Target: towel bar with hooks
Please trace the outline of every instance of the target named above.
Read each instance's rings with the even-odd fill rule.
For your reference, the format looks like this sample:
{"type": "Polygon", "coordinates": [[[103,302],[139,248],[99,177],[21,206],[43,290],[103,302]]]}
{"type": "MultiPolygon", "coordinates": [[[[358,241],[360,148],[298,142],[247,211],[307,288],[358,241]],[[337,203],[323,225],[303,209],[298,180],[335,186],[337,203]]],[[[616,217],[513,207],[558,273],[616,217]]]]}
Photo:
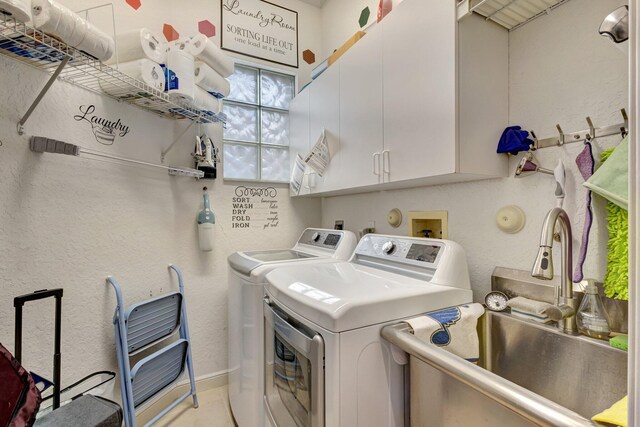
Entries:
{"type": "Polygon", "coordinates": [[[529,131],[534,141],[534,149],[538,149],[564,145],[571,143],[588,141],[599,138],[616,135],[620,135],[623,139],[628,133],[628,116],[625,108],[621,108],[621,113],[623,121],[620,123],[604,127],[595,127],[592,118],[588,116],[586,119],[589,129],[570,133],[565,133],[559,123],[555,125],[558,132],[558,136],[542,139],[538,139],[534,131],[529,131]]]}
{"type": "Polygon", "coordinates": [[[183,167],[168,166],[120,156],[91,149],[86,148],[73,144],[42,137],[31,136],[30,141],[30,151],[37,153],[50,153],[74,156],[81,156],[88,159],[130,166],[143,166],[166,170],[170,176],[183,176],[197,178],[204,178],[204,172],[199,170],[183,167]]]}

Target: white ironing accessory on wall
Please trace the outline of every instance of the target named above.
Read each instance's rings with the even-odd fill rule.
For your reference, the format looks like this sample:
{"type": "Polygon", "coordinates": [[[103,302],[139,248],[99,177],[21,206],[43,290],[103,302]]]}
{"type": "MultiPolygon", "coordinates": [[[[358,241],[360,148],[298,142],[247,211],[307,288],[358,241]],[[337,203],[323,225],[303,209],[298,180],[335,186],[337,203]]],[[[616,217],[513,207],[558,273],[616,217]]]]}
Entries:
{"type": "Polygon", "coordinates": [[[213,243],[215,219],[215,215],[213,211],[210,207],[210,202],[207,187],[203,188],[204,193],[203,197],[204,201],[204,209],[199,212],[197,222],[198,220],[198,224],[199,246],[202,251],[208,252],[213,250],[213,243]]]}

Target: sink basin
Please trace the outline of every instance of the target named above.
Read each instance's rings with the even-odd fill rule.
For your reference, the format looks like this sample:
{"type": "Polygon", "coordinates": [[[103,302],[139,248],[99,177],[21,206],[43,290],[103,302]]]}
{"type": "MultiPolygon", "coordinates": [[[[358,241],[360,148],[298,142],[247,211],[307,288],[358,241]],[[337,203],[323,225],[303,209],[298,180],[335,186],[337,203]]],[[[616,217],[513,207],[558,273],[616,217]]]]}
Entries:
{"type": "Polygon", "coordinates": [[[627,352],[609,346],[608,342],[580,336],[570,336],[560,332],[554,326],[539,324],[517,318],[508,314],[488,312],[479,325],[481,345],[481,358],[478,365],[497,375],[565,407],[585,417],[589,418],[607,408],[627,394],[627,352]]]}
{"type": "Polygon", "coordinates": [[[411,427],[432,427],[466,426],[483,427],[506,426],[513,427],[526,426],[573,427],[598,425],[589,419],[626,395],[627,353],[609,346],[607,342],[580,336],[565,335],[552,326],[520,319],[504,313],[487,312],[478,324],[480,340],[480,360],[476,365],[416,338],[406,323],[388,326],[382,329],[382,336],[409,354],[409,382],[411,427]]]}

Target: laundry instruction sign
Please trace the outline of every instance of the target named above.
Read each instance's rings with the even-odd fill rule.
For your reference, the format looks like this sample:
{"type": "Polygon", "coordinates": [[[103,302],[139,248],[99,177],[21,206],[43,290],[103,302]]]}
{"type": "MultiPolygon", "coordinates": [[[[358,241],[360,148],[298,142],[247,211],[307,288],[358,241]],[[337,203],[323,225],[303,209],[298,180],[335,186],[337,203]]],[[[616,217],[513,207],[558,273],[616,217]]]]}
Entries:
{"type": "Polygon", "coordinates": [[[277,228],[280,222],[279,213],[279,209],[277,197],[278,193],[276,189],[272,187],[253,187],[237,186],[232,199],[232,229],[260,229],[277,228]]]}
{"type": "Polygon", "coordinates": [[[222,24],[221,47],[226,50],[284,65],[297,68],[299,64],[298,51],[298,13],[294,11],[263,0],[221,0],[221,6],[222,24]]]}

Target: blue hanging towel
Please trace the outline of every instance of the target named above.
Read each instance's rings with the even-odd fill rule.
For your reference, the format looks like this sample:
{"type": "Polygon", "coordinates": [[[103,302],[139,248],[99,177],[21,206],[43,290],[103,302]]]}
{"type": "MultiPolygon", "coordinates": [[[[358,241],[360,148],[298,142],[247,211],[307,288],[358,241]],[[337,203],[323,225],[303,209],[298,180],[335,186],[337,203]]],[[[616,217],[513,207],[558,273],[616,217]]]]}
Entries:
{"type": "Polygon", "coordinates": [[[516,154],[522,151],[528,151],[534,143],[529,137],[529,132],[523,129],[519,126],[512,126],[506,128],[503,132],[498,145],[497,153],[505,153],[516,154]]]}

